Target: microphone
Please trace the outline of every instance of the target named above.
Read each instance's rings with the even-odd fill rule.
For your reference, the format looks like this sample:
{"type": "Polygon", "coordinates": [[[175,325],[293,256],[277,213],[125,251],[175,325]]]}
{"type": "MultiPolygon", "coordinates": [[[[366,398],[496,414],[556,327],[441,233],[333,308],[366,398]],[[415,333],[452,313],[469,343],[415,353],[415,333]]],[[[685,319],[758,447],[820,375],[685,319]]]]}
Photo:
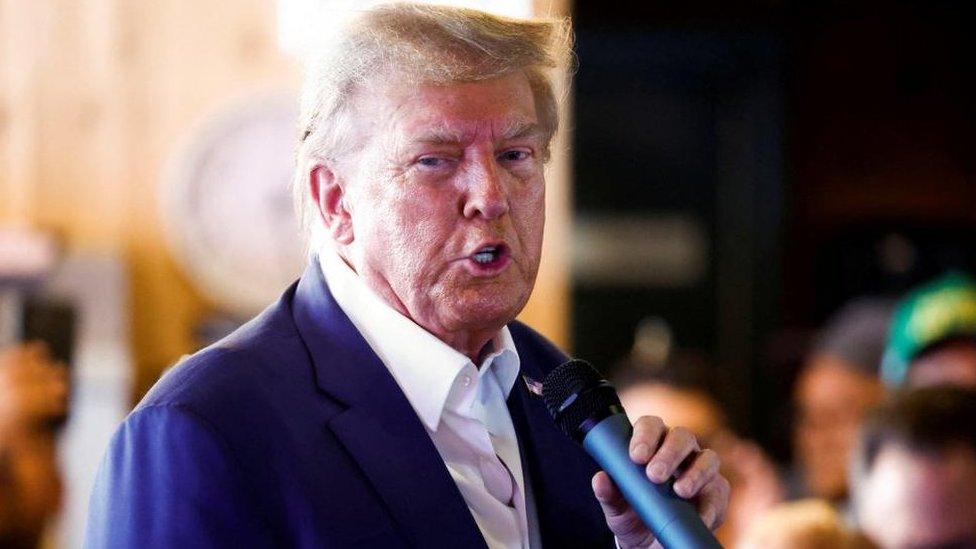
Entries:
{"type": "Polygon", "coordinates": [[[551,371],[544,379],[542,393],[547,407],[555,422],[564,433],[579,443],[611,477],[625,498],[666,549],[701,548],[722,548],[715,537],[705,525],[690,502],[679,497],[672,491],[673,479],[661,484],[655,484],[647,478],[644,467],[630,460],[628,448],[632,433],[632,426],[626,415],[614,388],[587,362],[580,360],[570,360],[551,371]]]}

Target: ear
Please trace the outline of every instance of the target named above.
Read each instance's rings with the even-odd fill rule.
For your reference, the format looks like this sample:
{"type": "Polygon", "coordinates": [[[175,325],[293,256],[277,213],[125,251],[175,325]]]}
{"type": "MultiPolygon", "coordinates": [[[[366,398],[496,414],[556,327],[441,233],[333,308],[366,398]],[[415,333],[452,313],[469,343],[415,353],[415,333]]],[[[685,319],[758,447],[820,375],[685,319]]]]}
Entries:
{"type": "Polygon", "coordinates": [[[354,240],[352,218],[347,206],[348,199],[344,182],[335,170],[333,166],[327,163],[316,163],[309,169],[309,185],[311,197],[315,204],[324,225],[337,243],[347,245],[354,240]]]}

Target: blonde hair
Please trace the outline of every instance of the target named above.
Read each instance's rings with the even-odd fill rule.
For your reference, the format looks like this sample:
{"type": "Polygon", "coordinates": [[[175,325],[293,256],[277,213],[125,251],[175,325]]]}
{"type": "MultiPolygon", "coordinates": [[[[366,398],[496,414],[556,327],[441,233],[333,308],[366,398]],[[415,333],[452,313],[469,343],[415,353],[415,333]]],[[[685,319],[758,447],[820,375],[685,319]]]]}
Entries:
{"type": "Polygon", "coordinates": [[[563,65],[570,59],[572,37],[568,20],[523,20],[501,17],[470,9],[441,6],[398,3],[382,6],[363,12],[344,29],[317,61],[310,65],[303,94],[300,122],[301,139],[298,148],[293,193],[297,211],[312,251],[320,244],[316,209],[309,196],[307,171],[310,160],[334,159],[349,150],[348,129],[353,122],[348,106],[353,93],[371,84],[392,81],[410,85],[481,81],[519,70],[524,71],[532,89],[548,156],[548,145],[558,126],[557,101],[546,70],[563,65]]]}

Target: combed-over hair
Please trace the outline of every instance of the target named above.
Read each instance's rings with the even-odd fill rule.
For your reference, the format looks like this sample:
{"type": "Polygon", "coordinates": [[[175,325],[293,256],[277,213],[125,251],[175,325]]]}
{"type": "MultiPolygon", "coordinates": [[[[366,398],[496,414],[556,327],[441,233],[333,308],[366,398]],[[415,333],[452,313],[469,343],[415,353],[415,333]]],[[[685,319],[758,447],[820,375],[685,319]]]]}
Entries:
{"type": "Polygon", "coordinates": [[[481,81],[519,70],[524,71],[533,92],[540,125],[544,133],[544,156],[548,156],[549,143],[558,126],[557,102],[546,70],[563,65],[569,57],[572,39],[568,20],[524,20],[501,17],[471,9],[403,3],[384,5],[364,12],[347,25],[321,58],[310,65],[303,94],[300,122],[301,139],[298,147],[293,192],[301,223],[312,250],[320,244],[316,209],[309,196],[307,170],[310,159],[336,159],[345,152],[350,118],[349,99],[356,91],[371,84],[391,81],[415,85],[481,81]]]}

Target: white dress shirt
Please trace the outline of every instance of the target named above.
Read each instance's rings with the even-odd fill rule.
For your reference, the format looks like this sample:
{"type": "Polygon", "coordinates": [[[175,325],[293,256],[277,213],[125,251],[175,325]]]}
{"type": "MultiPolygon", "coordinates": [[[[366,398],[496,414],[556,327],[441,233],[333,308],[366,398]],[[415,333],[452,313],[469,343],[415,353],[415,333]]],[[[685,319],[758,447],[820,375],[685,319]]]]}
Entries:
{"type": "Polygon", "coordinates": [[[425,427],[490,548],[540,548],[534,505],[522,468],[517,438],[505,400],[519,376],[520,361],[509,331],[505,326],[492,340],[479,368],[465,355],[449,346],[394,309],[368,288],[354,271],[333,250],[323,249],[320,253],[320,264],[333,297],[393,376],[425,427]]]}

